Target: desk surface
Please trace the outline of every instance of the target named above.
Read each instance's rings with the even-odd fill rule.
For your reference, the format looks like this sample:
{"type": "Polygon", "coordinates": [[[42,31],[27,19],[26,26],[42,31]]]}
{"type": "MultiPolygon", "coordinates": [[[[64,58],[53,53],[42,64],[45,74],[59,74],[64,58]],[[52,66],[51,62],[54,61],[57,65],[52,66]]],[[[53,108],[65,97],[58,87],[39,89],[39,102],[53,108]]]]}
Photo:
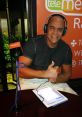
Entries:
{"type": "MultiPolygon", "coordinates": [[[[46,108],[43,104],[36,96],[32,91],[33,90],[22,90],[20,96],[19,101],[19,105],[20,109],[18,113],[17,117],[28,117],[26,116],[31,117],[82,117],[82,97],[74,95],[67,93],[63,93],[66,97],[67,95],[68,101],[55,107],[46,108]]],[[[3,117],[16,117],[16,112],[15,114],[14,109],[15,108],[11,109],[14,104],[15,100],[15,90],[11,90],[6,93],[2,92],[0,92],[0,116],[3,117]]]]}

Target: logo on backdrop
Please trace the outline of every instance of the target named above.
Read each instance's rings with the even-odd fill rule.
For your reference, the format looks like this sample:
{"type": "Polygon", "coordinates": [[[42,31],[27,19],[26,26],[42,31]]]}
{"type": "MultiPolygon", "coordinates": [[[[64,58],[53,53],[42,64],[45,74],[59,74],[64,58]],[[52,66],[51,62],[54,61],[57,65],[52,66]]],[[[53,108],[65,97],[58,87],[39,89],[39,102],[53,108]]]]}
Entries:
{"type": "Polygon", "coordinates": [[[71,42],[71,46],[74,47],[78,44],[77,43],[76,40],[72,40],[71,42]]]}
{"type": "Polygon", "coordinates": [[[82,0],[45,0],[45,4],[48,11],[53,12],[60,12],[66,15],[78,16],[82,16],[82,0]]]}
{"type": "Polygon", "coordinates": [[[70,43],[72,47],[75,47],[77,45],[81,47],[82,47],[82,40],[80,39],[76,40],[78,39],[73,39],[70,43]]]}
{"type": "MultiPolygon", "coordinates": [[[[77,60],[73,59],[72,64],[73,67],[76,67],[78,64],[78,66],[82,66],[82,58],[81,60],[82,56],[82,49],[74,49],[73,52],[74,57],[78,58],[76,59],[77,60]]],[[[76,40],[78,39],[73,39],[70,43],[73,48],[77,46],[81,48],[82,46],[82,40],[80,39],[76,40]]]]}

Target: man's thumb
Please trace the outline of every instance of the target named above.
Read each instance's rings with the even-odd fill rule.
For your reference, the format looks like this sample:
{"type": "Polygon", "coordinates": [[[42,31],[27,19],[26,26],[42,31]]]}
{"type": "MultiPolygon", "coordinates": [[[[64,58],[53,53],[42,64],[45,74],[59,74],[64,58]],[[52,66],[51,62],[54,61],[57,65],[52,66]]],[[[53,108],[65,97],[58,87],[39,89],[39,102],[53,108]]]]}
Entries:
{"type": "Polygon", "coordinates": [[[53,60],[52,62],[49,66],[49,67],[53,67],[55,64],[53,60]]]}

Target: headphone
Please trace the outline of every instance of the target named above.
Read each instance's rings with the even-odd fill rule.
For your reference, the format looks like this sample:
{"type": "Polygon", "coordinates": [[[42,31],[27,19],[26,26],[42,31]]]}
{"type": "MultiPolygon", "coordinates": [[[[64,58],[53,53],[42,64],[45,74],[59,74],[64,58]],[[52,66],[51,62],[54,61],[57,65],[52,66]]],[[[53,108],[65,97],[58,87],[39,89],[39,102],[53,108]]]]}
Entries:
{"type": "Polygon", "coordinates": [[[64,25],[65,23],[64,29],[62,35],[63,36],[66,34],[67,30],[67,21],[65,17],[63,15],[59,14],[52,14],[48,19],[48,23],[44,24],[44,33],[47,33],[47,28],[50,21],[53,17],[57,16],[61,17],[64,21],[65,22],[64,25]]]}

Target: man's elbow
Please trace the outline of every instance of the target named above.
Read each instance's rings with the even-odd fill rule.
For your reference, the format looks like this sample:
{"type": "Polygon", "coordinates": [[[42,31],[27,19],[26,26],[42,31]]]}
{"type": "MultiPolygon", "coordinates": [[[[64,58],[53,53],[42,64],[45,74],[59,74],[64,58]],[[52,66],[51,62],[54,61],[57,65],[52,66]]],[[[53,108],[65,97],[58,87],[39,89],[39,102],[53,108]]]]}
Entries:
{"type": "Polygon", "coordinates": [[[23,71],[20,67],[19,69],[18,73],[19,71],[19,76],[20,78],[24,78],[23,73],[23,71]]]}
{"type": "Polygon", "coordinates": [[[67,81],[72,77],[72,73],[67,73],[66,76],[66,81],[67,81]]]}

